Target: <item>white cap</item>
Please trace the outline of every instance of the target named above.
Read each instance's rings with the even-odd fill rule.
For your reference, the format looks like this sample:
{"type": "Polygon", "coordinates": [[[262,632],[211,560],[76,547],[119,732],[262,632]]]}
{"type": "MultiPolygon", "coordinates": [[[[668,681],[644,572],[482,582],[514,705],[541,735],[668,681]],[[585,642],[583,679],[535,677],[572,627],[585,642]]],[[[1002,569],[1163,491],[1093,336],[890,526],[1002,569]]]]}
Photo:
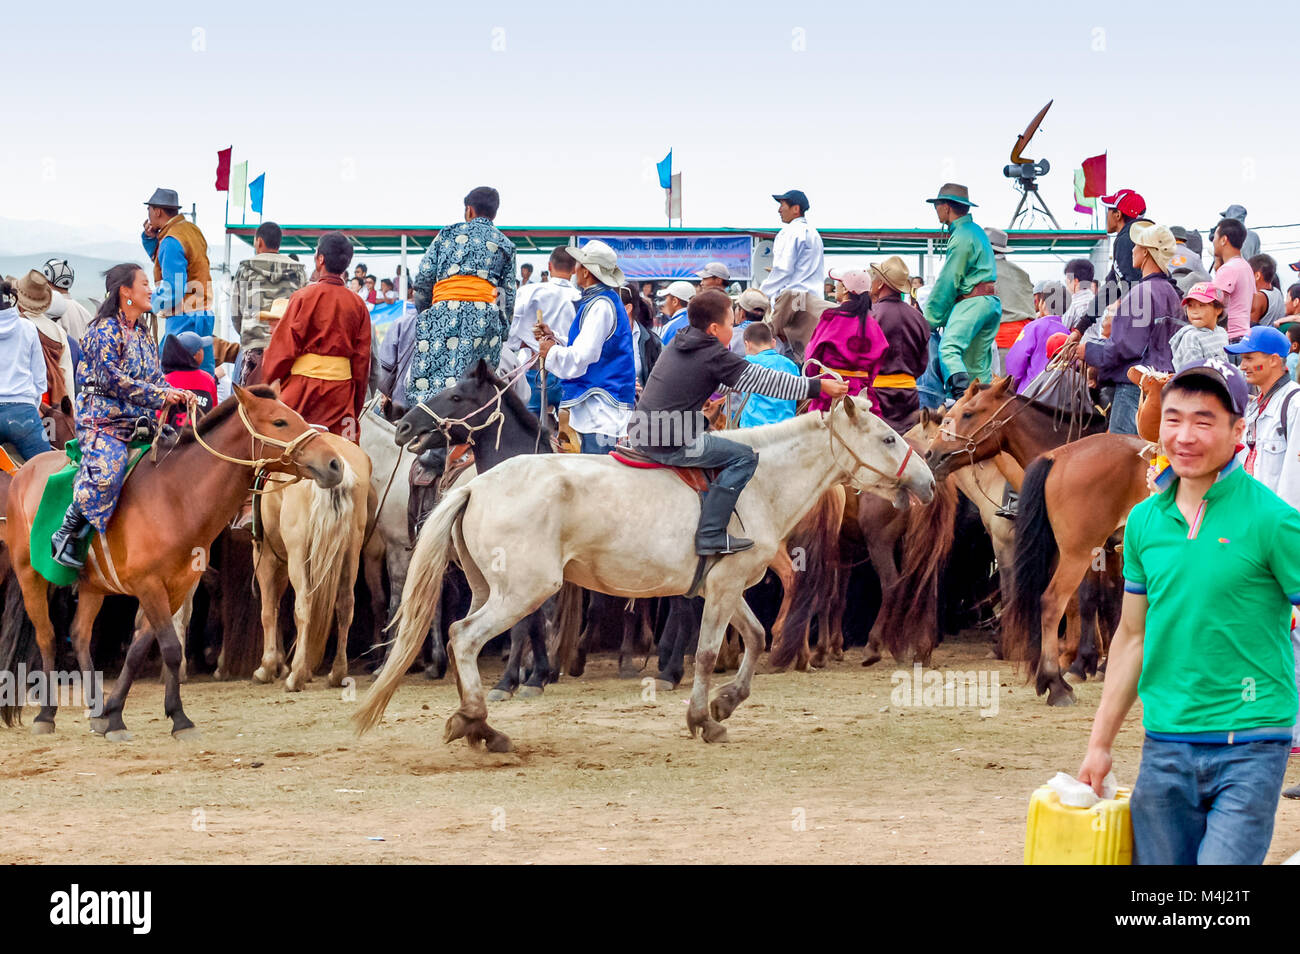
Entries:
{"type": "Polygon", "coordinates": [[[662,298],[669,295],[673,296],[684,302],[689,302],[693,297],[696,292],[695,286],[686,281],[679,280],[671,283],[664,289],[657,293],[657,297],[662,298]]]}
{"type": "Polygon", "coordinates": [[[700,271],[696,272],[696,276],[701,279],[712,277],[723,279],[725,281],[730,281],[731,276],[728,268],[722,262],[709,262],[700,271]]]}

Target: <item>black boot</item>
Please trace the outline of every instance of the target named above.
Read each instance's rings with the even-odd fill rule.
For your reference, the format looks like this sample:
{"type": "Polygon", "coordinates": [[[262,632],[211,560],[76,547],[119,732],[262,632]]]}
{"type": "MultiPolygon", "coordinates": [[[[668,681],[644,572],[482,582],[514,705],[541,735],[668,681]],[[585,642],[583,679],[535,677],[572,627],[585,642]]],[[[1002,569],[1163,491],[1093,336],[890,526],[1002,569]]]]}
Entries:
{"type": "Polygon", "coordinates": [[[69,508],[61,526],[51,537],[52,556],[54,561],[70,569],[81,570],[84,566],[84,561],[79,558],[78,551],[80,545],[90,535],[92,528],[87,518],[83,516],[74,502],[69,508]]]}
{"type": "Polygon", "coordinates": [[[746,550],[753,546],[753,541],[742,537],[731,538],[727,532],[727,527],[734,510],[739,491],[714,485],[710,487],[702,504],[701,516],[696,535],[696,550],[699,555],[723,554],[746,550]]]}
{"type": "Polygon", "coordinates": [[[950,377],[947,383],[947,390],[950,396],[949,400],[954,402],[962,397],[969,386],[969,376],[964,372],[957,372],[950,377]]]}

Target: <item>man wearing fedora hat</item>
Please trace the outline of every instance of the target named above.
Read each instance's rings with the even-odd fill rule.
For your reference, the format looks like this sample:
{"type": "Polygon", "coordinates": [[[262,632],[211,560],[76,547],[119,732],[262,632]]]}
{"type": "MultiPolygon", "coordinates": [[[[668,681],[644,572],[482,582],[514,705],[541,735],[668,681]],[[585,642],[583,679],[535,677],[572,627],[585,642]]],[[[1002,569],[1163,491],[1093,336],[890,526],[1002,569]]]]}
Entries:
{"type": "Polygon", "coordinates": [[[975,206],[965,185],[948,183],[941,188],[937,196],[926,201],[934,206],[937,218],[950,229],[945,261],[926,304],[925,318],[933,330],[943,329],[938,358],[940,377],[949,399],[955,401],[974,380],[988,382],[992,376],[992,355],[1003,309],[996,293],[997,268],[993,250],[986,234],[973,220],[969,210],[975,206]]]}
{"type": "MultiPolygon", "coordinates": [[[[47,314],[53,301],[53,289],[42,272],[33,269],[21,278],[10,279],[17,297],[17,305],[21,314],[35,326],[45,358],[47,382],[47,404],[51,407],[65,410],[66,414],[71,415],[71,401],[75,398],[74,366],[69,339],[61,326],[47,314]]],[[[71,418],[55,416],[54,442],[60,446],[73,436],[71,418]]]]}
{"type": "Polygon", "coordinates": [[[891,256],[882,262],[870,264],[872,313],[885,336],[888,346],[874,382],[875,395],[879,404],[879,416],[898,432],[903,433],[915,425],[920,407],[917,380],[924,372],[929,361],[928,344],[930,329],[922,313],[902,297],[910,292],[911,284],[908,268],[899,256],[891,256]]]}
{"type": "Polygon", "coordinates": [[[778,202],[778,214],[784,224],[774,239],[772,266],[768,276],[759,287],[772,303],[771,321],[773,332],[787,342],[797,363],[802,361],[805,349],[821,314],[831,303],[825,300],[823,283],[825,272],[823,243],[819,234],[806,220],[810,200],[801,190],[791,190],[771,197],[778,202]]]}
{"type": "MultiPolygon", "coordinates": [[[[165,320],[165,332],[171,335],[191,330],[203,338],[210,338],[214,332],[213,293],[206,239],[201,231],[180,212],[179,196],[175,190],[158,188],[146,203],[148,214],[141,237],[144,249],[154,263],[153,313],[165,320]]],[[[210,344],[205,347],[203,370],[214,375],[216,361],[210,344]]]]}
{"type": "Polygon", "coordinates": [[[569,425],[579,434],[582,453],[605,454],[624,433],[636,402],[636,370],[631,322],[617,290],[626,282],[613,248],[597,239],[580,246],[569,246],[566,251],[577,263],[572,281],[581,290],[568,331],[567,344],[559,345],[553,331],[541,322],[535,332],[546,371],[562,380],[560,409],[569,409],[569,425]]]}
{"type": "Polygon", "coordinates": [[[1131,227],[1132,264],[1140,270],[1143,279],[1131,287],[1115,307],[1109,338],[1078,342],[1075,355],[1095,369],[1102,388],[1113,386],[1114,391],[1109,416],[1110,433],[1136,434],[1136,421],[1140,392],[1138,386],[1128,381],[1128,370],[1140,363],[1156,371],[1173,372],[1171,340],[1182,319],[1182,297],[1168,274],[1176,244],[1169,227],[1138,222],[1131,227]]]}

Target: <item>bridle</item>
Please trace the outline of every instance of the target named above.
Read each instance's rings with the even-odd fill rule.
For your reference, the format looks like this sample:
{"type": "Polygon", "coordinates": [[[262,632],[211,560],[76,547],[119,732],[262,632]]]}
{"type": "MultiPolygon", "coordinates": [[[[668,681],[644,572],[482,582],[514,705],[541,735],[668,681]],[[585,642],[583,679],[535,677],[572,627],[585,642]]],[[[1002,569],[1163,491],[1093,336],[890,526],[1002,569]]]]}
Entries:
{"type": "MultiPolygon", "coordinates": [[[[187,403],[189,414],[196,442],[211,455],[226,462],[253,468],[256,478],[260,478],[271,466],[285,466],[295,464],[302,447],[319,435],[320,431],[309,425],[307,430],[287,442],[259,433],[249,419],[242,403],[237,406],[238,417],[250,436],[250,454],[257,454],[256,443],[281,448],[279,457],[254,457],[247,459],[230,456],[218,451],[204,440],[198,428],[197,401],[192,395],[187,403]]],[[[284,481],[276,481],[276,485],[269,489],[256,489],[258,479],[254,481],[254,493],[271,493],[304,479],[299,475],[284,481]]]]}
{"type": "Polygon", "coordinates": [[[497,430],[495,446],[499,451],[505,416],[501,406],[507,392],[513,385],[538,359],[538,354],[534,356],[508,373],[503,379],[503,387],[494,389],[494,396],[485,403],[462,417],[446,417],[433,410],[424,400],[420,401],[414,406],[431,418],[436,429],[441,432],[447,445],[452,447],[451,429],[457,425],[467,432],[466,440],[455,440],[456,444],[475,445],[474,434],[496,424],[497,430]],[[488,408],[493,409],[482,423],[471,424],[469,420],[488,408]]]}
{"type": "Polygon", "coordinates": [[[963,453],[969,456],[971,466],[976,463],[975,452],[986,437],[985,430],[990,434],[997,433],[1026,408],[1030,402],[1025,401],[1011,413],[1001,420],[997,418],[1015,399],[1017,395],[1013,394],[1001,405],[980,425],[969,435],[960,435],[949,429],[946,424],[941,423],[938,434],[947,441],[964,444],[961,448],[946,452],[939,462],[963,453]]]}

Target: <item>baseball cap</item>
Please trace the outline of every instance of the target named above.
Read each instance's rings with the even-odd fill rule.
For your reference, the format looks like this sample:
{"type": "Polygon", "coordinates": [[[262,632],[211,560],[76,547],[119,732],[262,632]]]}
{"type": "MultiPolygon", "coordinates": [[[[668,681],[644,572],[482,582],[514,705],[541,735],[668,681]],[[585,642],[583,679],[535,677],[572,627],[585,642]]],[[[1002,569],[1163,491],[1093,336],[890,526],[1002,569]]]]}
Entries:
{"type": "Polygon", "coordinates": [[[1192,286],[1182,300],[1184,305],[1192,299],[1203,303],[1213,303],[1224,304],[1224,292],[1211,282],[1198,282],[1192,286]]]}
{"type": "Polygon", "coordinates": [[[666,296],[671,295],[684,302],[689,302],[696,292],[695,286],[685,281],[679,280],[671,283],[664,289],[658,292],[657,297],[662,298],[666,296]]]}
{"type": "Polygon", "coordinates": [[[868,271],[860,269],[845,269],[831,268],[828,273],[831,279],[841,282],[850,293],[861,295],[870,290],[871,278],[868,271]]]}
{"type": "Polygon", "coordinates": [[[1067,334],[1058,332],[1053,334],[1047,339],[1046,348],[1046,353],[1049,360],[1055,356],[1067,342],[1068,338],[1067,334]]]}
{"type": "Polygon", "coordinates": [[[785,201],[791,204],[796,204],[806,213],[809,209],[808,199],[805,193],[800,190],[789,190],[782,194],[773,194],[772,199],[779,201],[785,201]]]}
{"type": "Polygon", "coordinates": [[[1116,208],[1125,216],[1134,218],[1145,214],[1147,208],[1145,201],[1141,195],[1130,189],[1119,189],[1115,193],[1101,197],[1101,201],[1104,205],[1116,208]]]}
{"type": "Polygon", "coordinates": [[[758,288],[746,288],[735,299],[736,304],[745,312],[758,313],[766,316],[770,309],[771,305],[769,297],[758,288]]]}
{"type": "Polygon", "coordinates": [[[1238,368],[1219,358],[1211,358],[1193,362],[1174,375],[1165,385],[1165,389],[1188,377],[1201,377],[1209,379],[1223,389],[1223,394],[1229,398],[1229,403],[1236,415],[1244,415],[1249,401],[1249,389],[1244,375],[1238,368]]]}
{"type": "Polygon", "coordinates": [[[1227,352],[1237,354],[1256,353],[1271,354],[1284,358],[1290,353],[1290,342],[1286,335],[1271,326],[1256,325],[1236,343],[1225,346],[1227,352]]]}
{"type": "Polygon", "coordinates": [[[1295,262],[1293,263],[1290,263],[1290,267],[1293,271],[1300,272],[1300,261],[1295,262]]]}
{"type": "Polygon", "coordinates": [[[709,262],[699,271],[695,273],[698,278],[702,279],[710,277],[720,278],[727,282],[731,278],[729,270],[726,265],[720,262],[709,262]]]}
{"type": "Polygon", "coordinates": [[[178,342],[188,353],[192,354],[211,345],[213,341],[212,336],[201,336],[192,331],[184,331],[176,335],[178,342]]]}

